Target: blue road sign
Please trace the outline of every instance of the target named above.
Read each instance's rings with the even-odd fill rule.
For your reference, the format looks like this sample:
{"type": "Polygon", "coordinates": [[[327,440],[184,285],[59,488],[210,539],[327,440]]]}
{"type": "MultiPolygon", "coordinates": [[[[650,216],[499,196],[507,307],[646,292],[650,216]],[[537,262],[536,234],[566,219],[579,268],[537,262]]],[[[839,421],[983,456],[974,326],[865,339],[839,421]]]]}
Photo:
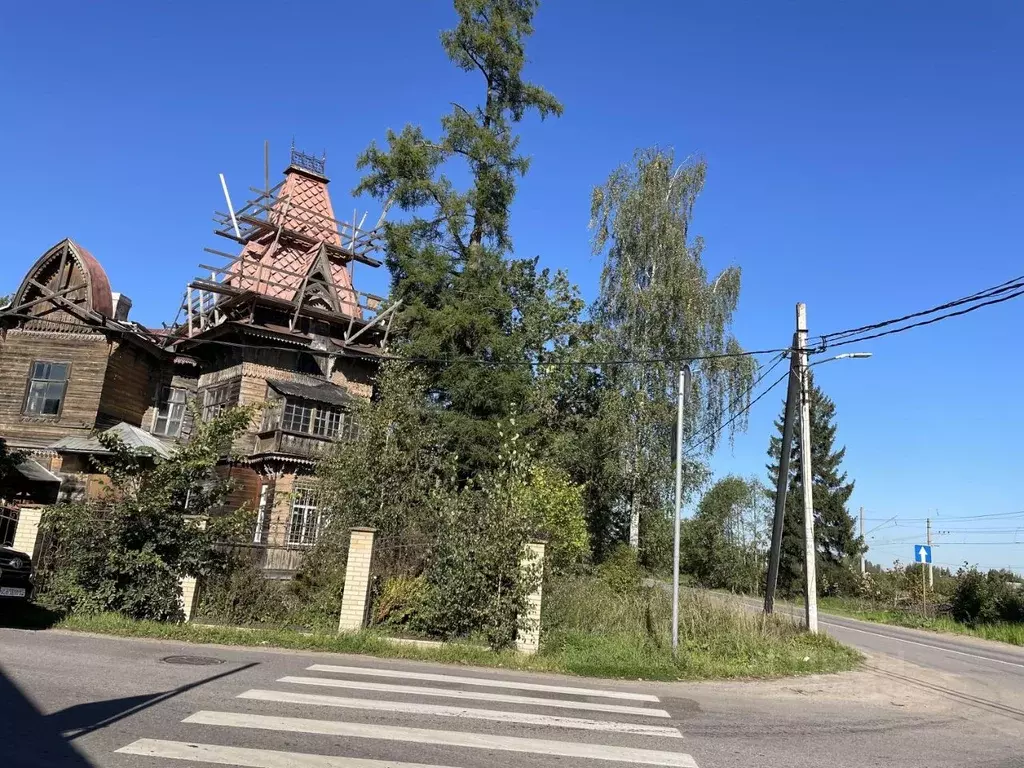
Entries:
{"type": "Polygon", "coordinates": [[[915,545],[915,561],[923,563],[932,563],[932,547],[929,545],[915,545]]]}

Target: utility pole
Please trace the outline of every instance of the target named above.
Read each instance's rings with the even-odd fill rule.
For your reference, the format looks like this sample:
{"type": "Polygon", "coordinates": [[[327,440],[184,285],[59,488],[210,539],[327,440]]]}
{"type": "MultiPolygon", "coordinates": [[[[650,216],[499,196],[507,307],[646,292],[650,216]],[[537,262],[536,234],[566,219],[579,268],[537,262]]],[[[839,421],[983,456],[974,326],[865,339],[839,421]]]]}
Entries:
{"type": "Polygon", "coordinates": [[[784,417],[783,435],[780,449],[780,453],[771,544],[769,555],[769,562],[765,592],[764,613],[772,614],[774,606],[774,597],[777,585],[787,495],[789,480],[789,467],[791,458],[796,406],[799,398],[799,375],[796,365],[796,350],[799,338],[794,333],[790,362],[789,376],[784,417]]]}
{"type": "Polygon", "coordinates": [[[805,303],[797,303],[796,310],[800,382],[800,451],[804,515],[805,559],[805,613],[807,630],[814,635],[818,632],[816,583],[816,547],[814,531],[813,492],[813,480],[811,456],[810,389],[807,344],[807,330],[806,307],[805,303]]]}
{"type": "Polygon", "coordinates": [[[680,369],[679,376],[677,402],[676,468],[675,487],[675,497],[673,563],[672,636],[672,652],[675,657],[678,653],[679,595],[680,546],[680,524],[682,481],[683,442],[685,397],[690,385],[691,372],[687,364],[680,369]]]}
{"type": "MultiPolygon", "coordinates": [[[[931,526],[931,522],[930,518],[926,518],[926,543],[930,550],[932,543],[931,526]]],[[[927,564],[928,578],[928,588],[934,588],[933,569],[932,562],[927,564]]]]}
{"type": "MultiPolygon", "coordinates": [[[[859,513],[860,535],[862,542],[866,545],[864,538],[865,534],[864,513],[864,508],[860,506],[859,513]]],[[[862,576],[864,576],[866,572],[866,549],[861,553],[860,564],[860,571],[862,576]]]]}

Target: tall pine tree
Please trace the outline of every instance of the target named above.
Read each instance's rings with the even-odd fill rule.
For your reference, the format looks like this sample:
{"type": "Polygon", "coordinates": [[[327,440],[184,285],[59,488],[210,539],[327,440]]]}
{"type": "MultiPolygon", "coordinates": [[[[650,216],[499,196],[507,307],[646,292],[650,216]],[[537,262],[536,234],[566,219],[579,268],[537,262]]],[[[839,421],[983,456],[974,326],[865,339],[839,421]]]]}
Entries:
{"type": "MultiPolygon", "coordinates": [[[[815,383],[812,375],[809,382],[810,390],[811,451],[818,592],[822,594],[843,594],[852,591],[855,579],[854,565],[864,547],[863,541],[855,532],[855,521],[846,508],[855,485],[841,469],[846,447],[835,449],[837,427],[835,423],[836,405],[815,383]]],[[[778,586],[783,593],[790,595],[801,592],[804,581],[804,541],[802,467],[798,425],[791,445],[790,474],[786,504],[778,586]]],[[[783,427],[784,407],[783,414],[775,423],[778,433],[770,440],[768,469],[771,495],[777,486],[783,427]]]]}
{"type": "Polygon", "coordinates": [[[431,140],[420,127],[408,125],[399,133],[388,131],[386,150],[373,143],[357,161],[367,172],[356,191],[393,202],[409,216],[386,227],[386,261],[392,276],[391,299],[403,302],[398,317],[402,355],[423,359],[429,394],[438,407],[451,449],[457,453],[465,477],[491,465],[498,453],[497,421],[527,404],[533,384],[530,363],[540,363],[561,345],[583,306],[564,274],[537,269],[537,259],[512,260],[508,218],[518,180],[529,168],[529,158],[521,154],[514,128],[529,112],[544,117],[561,115],[562,105],[546,90],[523,79],[526,40],[530,35],[538,0],[454,0],[458,21],[454,28],[441,33],[441,44],[454,65],[478,79],[481,102],[468,108],[439,97],[453,109],[441,119],[440,136],[431,140]],[[469,176],[461,191],[459,181],[469,176]]]}

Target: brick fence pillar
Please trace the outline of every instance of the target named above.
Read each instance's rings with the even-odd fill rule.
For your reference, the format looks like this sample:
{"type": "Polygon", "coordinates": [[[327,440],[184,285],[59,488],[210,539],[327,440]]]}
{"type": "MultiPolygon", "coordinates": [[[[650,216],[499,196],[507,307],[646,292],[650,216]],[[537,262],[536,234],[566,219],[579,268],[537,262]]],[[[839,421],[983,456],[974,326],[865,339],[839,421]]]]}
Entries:
{"type": "MultiPolygon", "coordinates": [[[[198,583],[196,577],[183,576],[179,576],[179,582],[181,590],[181,605],[185,623],[191,621],[193,618],[196,606],[198,583]]],[[[207,525],[207,520],[205,516],[185,516],[185,524],[197,526],[200,530],[205,530],[207,525]]]]}
{"type": "Polygon", "coordinates": [[[35,558],[35,550],[37,545],[42,513],[42,508],[21,507],[12,547],[15,550],[28,554],[31,558],[35,558]]]}
{"type": "Polygon", "coordinates": [[[181,601],[181,605],[184,616],[184,621],[188,622],[192,620],[194,613],[197,594],[197,579],[193,577],[180,577],[179,580],[182,592],[181,601]]]}
{"type": "Polygon", "coordinates": [[[527,544],[520,562],[520,569],[525,578],[536,578],[536,583],[533,592],[528,596],[525,620],[517,635],[516,646],[517,650],[523,653],[530,654],[536,653],[539,649],[543,575],[543,566],[545,547],[545,541],[532,541],[527,544]]]}
{"type": "Polygon", "coordinates": [[[364,627],[367,610],[367,601],[374,540],[375,528],[352,528],[346,570],[342,606],[339,623],[339,632],[358,631],[364,627]]]}

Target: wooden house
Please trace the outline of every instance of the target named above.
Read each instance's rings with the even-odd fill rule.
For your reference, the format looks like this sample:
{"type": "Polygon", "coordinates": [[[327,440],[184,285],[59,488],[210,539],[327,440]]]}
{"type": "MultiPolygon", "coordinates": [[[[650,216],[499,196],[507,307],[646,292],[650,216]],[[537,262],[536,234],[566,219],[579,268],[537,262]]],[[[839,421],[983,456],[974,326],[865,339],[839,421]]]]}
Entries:
{"type": "Polygon", "coordinates": [[[379,225],[371,230],[335,218],[322,159],[293,150],[283,180],[275,186],[252,190],[256,195],[239,209],[217,214],[217,234],[234,244],[233,252],[208,248],[214,265],[199,265],[205,276],[189,283],[175,323],[157,332],[128,321],[130,302],[114,293],[100,264],[76,243],[66,239],[45,254],[26,275],[12,305],[0,312],[0,434],[13,448],[32,450],[55,473],[88,472],[89,453],[68,450],[97,432],[123,423],[169,443],[187,439],[191,425],[187,403],[194,402],[202,418],[236,405],[263,404],[258,416],[233,447],[241,460],[223,464],[234,483],[232,506],[248,505],[258,512],[252,540],[269,572],[292,573],[303,549],[314,542],[322,520],[309,479],[319,453],[330,443],[356,434],[352,403],[369,397],[395,306],[383,310],[381,298],[358,291],[353,284],[354,263],[378,267],[379,225]]]}

